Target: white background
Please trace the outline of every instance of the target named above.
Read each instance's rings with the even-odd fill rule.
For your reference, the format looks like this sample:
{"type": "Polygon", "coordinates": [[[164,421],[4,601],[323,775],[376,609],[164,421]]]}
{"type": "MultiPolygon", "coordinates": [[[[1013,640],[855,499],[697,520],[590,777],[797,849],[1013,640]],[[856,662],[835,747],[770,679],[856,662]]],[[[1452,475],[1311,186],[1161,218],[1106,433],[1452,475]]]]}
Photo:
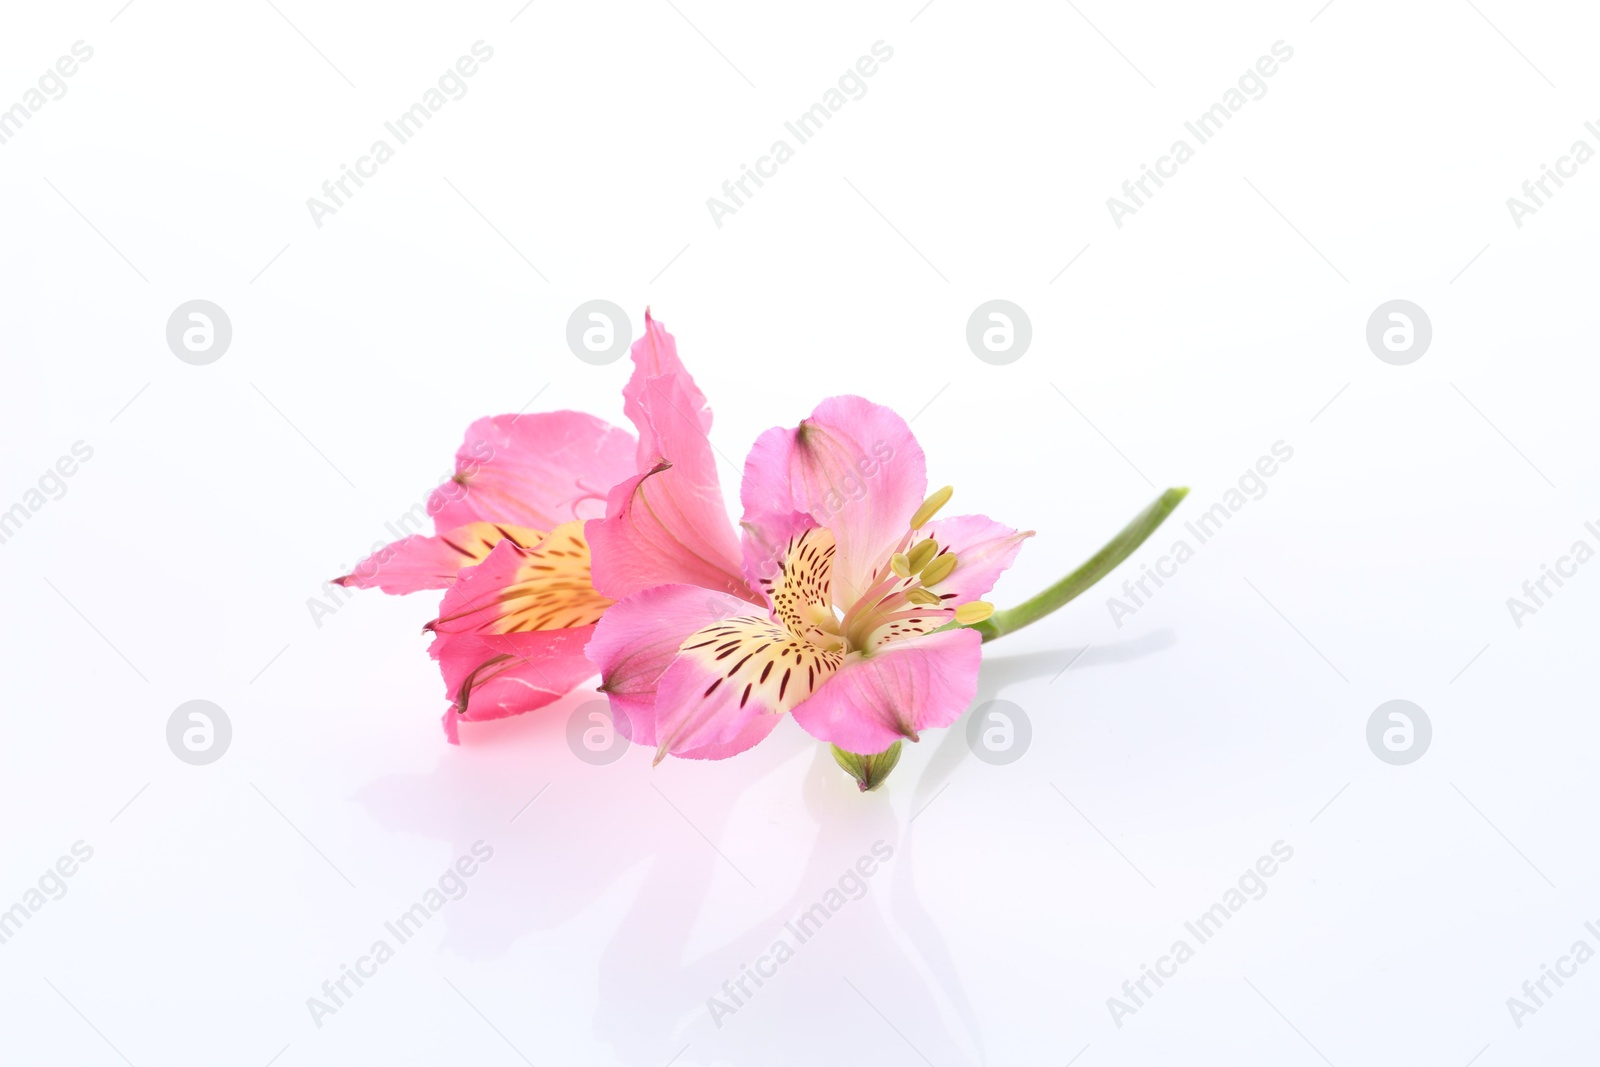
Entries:
{"type": "Polygon", "coordinates": [[[11,6],[0,39],[0,106],[10,106],[78,39],[95,55],[0,151],[4,224],[0,510],[81,439],[95,455],[0,551],[6,730],[0,753],[0,907],[10,906],[79,839],[95,854],[0,952],[0,1061],[23,1064],[1081,1064],[1566,1064],[1592,1061],[1600,964],[1589,964],[1517,1028],[1505,1003],[1600,920],[1593,658],[1600,566],[1586,567],[1519,628],[1505,604],[1600,519],[1594,440],[1594,260],[1600,163],[1588,165],[1519,229],[1504,204],[1600,117],[1592,12],[1577,3],[1033,4],[630,4],[191,2],[11,6]],[[441,737],[442,687],[419,632],[433,599],[360,594],[315,624],[308,605],[444,475],[467,422],[484,414],[571,406],[617,420],[628,363],[589,367],[565,347],[568,314],[594,297],[662,318],[718,414],[712,440],[736,465],[762,428],[795,422],[826,394],[858,392],[913,416],[936,484],[955,484],[956,504],[1038,532],[993,598],[1015,603],[1087,556],[1163,486],[1192,485],[1190,501],[1109,583],[1041,624],[989,647],[979,700],[1012,700],[1032,721],[1032,748],[1008,767],[978,762],[959,727],[911,745],[885,790],[863,796],[792,722],[744,757],[718,764],[578,761],[564,738],[583,691],[538,714],[441,737]],[[480,838],[495,854],[454,902],[319,1029],[305,1005],[480,838]],[[880,839],[895,857],[745,1008],[715,1027],[705,1004],[880,839]],[[1295,456],[1144,608],[1115,626],[1104,602],[1280,440],[1295,456]],[[479,39],[495,50],[467,88],[319,229],[304,206],[479,39]],[[880,39],[895,52],[855,99],[719,229],[704,205],[880,39]],[[1295,52],[1254,100],[1119,229],[1105,204],[1280,39],[1295,52]],[[1294,858],[1136,1014],[1114,1023],[1106,1004],[1280,839],[1294,858]],[[1033,346],[1008,367],[980,363],[963,338],[971,310],[997,296],[1028,310],[1033,346]],[[166,748],[168,715],[197,697],[225,708],[235,736],[219,763],[191,768],[166,748]],[[235,334],[223,359],[190,367],[166,348],[167,316],[196,297],[222,305],[235,334]],[[1379,362],[1363,337],[1374,307],[1400,297],[1427,310],[1434,342],[1411,366],[1379,362]],[[1395,697],[1425,708],[1435,735],[1423,759],[1390,767],[1366,747],[1367,717],[1395,697]]]}

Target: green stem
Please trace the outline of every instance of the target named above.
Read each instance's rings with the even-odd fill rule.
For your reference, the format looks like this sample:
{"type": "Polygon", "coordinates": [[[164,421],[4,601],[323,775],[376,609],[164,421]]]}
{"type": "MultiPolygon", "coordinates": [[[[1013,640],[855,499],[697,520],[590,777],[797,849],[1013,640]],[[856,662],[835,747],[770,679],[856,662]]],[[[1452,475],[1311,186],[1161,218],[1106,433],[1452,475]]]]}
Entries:
{"type": "Polygon", "coordinates": [[[1119,533],[1084,564],[1042,592],[1014,607],[996,612],[988,619],[972,626],[986,642],[1013,632],[1050,614],[1086,591],[1113,570],[1139,547],[1165,520],[1189,492],[1187,488],[1169,488],[1123,528],[1119,533]]]}

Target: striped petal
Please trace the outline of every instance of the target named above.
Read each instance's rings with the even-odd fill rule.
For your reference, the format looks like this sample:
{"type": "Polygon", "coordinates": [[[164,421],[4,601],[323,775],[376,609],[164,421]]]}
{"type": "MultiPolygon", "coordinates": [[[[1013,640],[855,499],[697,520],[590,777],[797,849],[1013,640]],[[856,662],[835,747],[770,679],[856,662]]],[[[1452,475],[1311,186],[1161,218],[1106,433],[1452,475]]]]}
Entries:
{"type": "Polygon", "coordinates": [[[829,598],[829,584],[836,548],[832,531],[814,526],[793,535],[773,576],[759,579],[772,604],[772,617],[744,614],[702,626],[682,642],[658,685],[655,703],[658,756],[668,753],[689,758],[723,758],[755,743],[772,728],[760,721],[777,717],[811,695],[837,668],[844,656],[829,598]]]}
{"type": "Polygon", "coordinates": [[[752,728],[752,722],[763,716],[777,717],[810,696],[838,667],[843,654],[820,649],[764,617],[740,615],[691,633],[660,680],[656,698],[658,741],[657,762],[665,755],[692,756],[696,750],[729,744],[741,738],[759,739],[767,732],[752,728]]]}
{"type": "Polygon", "coordinates": [[[454,585],[445,594],[440,616],[426,627],[434,632],[496,634],[565,629],[593,625],[613,602],[596,591],[590,580],[590,557],[581,521],[562,524],[533,548],[525,548],[509,540],[500,541],[481,564],[463,569],[454,585]]]}
{"type": "Polygon", "coordinates": [[[835,619],[829,593],[836,543],[833,533],[826,528],[813,527],[790,537],[776,575],[760,579],[758,583],[766,592],[777,620],[788,633],[819,643],[827,643],[829,634],[819,626],[819,621],[835,619]]]}

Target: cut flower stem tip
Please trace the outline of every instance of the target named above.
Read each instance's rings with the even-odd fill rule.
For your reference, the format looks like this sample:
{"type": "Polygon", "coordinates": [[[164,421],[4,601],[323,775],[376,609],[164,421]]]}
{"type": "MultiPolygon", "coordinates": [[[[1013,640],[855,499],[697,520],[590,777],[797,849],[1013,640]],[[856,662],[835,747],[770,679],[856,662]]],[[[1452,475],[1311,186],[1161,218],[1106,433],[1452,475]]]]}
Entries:
{"type": "Polygon", "coordinates": [[[1013,632],[1050,614],[1085,592],[1113,570],[1139,547],[1159,527],[1186,496],[1188,488],[1168,488],[1093,556],[1078,568],[1035,596],[1009,609],[998,610],[986,620],[972,624],[986,642],[1013,632]]]}

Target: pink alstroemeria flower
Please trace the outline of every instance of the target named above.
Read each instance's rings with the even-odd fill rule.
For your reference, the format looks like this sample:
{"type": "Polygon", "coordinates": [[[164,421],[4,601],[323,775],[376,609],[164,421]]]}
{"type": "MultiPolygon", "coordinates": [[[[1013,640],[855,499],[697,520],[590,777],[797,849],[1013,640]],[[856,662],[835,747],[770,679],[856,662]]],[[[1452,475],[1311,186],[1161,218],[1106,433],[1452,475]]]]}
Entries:
{"type": "MultiPolygon", "coordinates": [[[[948,726],[966,709],[976,690],[981,634],[948,624],[981,622],[993,609],[981,599],[1030,536],[978,515],[932,520],[951,494],[946,488],[928,497],[924,454],[905,422],[893,412],[856,396],[830,398],[796,429],[775,428],[760,436],[746,463],[742,484],[745,587],[719,590],[705,582],[658,585],[621,595],[599,624],[588,651],[599,667],[618,723],[627,717],[633,741],[657,745],[657,761],[667,754],[691,758],[725,758],[758,743],[787,711],[812,735],[855,754],[881,753],[903,737],[915,741],[924,729],[948,726]]],[[[704,495],[695,502],[707,527],[721,501],[704,495]]],[[[599,574],[606,554],[592,531],[599,574]]]]}
{"type": "Polygon", "coordinates": [[[456,475],[430,494],[425,507],[435,523],[435,536],[412,535],[377,550],[336,583],[398,594],[433,589],[445,589],[439,617],[425,627],[435,635],[429,654],[439,662],[451,705],[442,720],[448,741],[458,743],[458,722],[501,718],[541,708],[576,688],[595,673],[583,650],[611,599],[596,592],[590,579],[590,552],[583,534],[584,521],[601,513],[606,491],[633,472],[634,436],[582,412],[557,412],[488,417],[472,423],[456,456],[456,475]]]}
{"type": "Polygon", "coordinates": [[[948,486],[928,496],[925,457],[905,421],[888,409],[851,395],[827,399],[795,429],[773,428],[758,439],[743,468],[741,530],[728,521],[710,440],[712,412],[678,357],[674,340],[647,310],[623,404],[639,437],[578,412],[486,418],[473,424],[457,457],[456,474],[426,500],[436,529],[382,546],[337,583],[395,593],[444,589],[430,653],[440,664],[451,705],[443,720],[447,737],[456,743],[459,723],[514,715],[549,705],[599,671],[619,733],[664,755],[719,760],[754,746],[791,710],[804,729],[835,746],[835,758],[863,790],[876,788],[896,763],[900,741],[955,722],[975,695],[981,645],[1056,612],[1127,559],[1184,499],[1187,489],[1167,489],[1087,562],[1024,602],[998,614],[983,598],[1030,536],[978,515],[936,518],[952,494],[948,486]]]}

